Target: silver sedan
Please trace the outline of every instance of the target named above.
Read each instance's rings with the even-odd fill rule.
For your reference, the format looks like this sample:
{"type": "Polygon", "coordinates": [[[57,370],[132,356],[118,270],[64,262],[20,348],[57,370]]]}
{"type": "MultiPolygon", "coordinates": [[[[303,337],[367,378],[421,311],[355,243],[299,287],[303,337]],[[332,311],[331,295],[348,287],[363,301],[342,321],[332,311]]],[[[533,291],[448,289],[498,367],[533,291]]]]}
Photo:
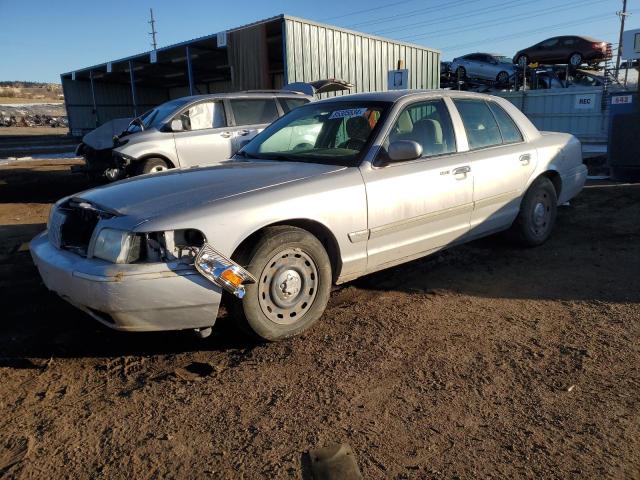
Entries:
{"type": "Polygon", "coordinates": [[[500,84],[508,84],[515,74],[517,68],[513,63],[511,58],[497,54],[481,53],[473,53],[461,57],[455,58],[451,63],[451,71],[462,79],[469,78],[491,81],[500,84]]]}
{"type": "Polygon", "coordinates": [[[52,208],[47,230],[32,241],[30,250],[47,287],[107,326],[126,331],[194,329],[205,335],[213,326],[223,294],[227,296],[237,324],[263,339],[276,340],[304,331],[323,315],[332,283],[341,283],[436,252],[442,249],[507,229],[523,246],[538,246],[550,237],[556,218],[556,207],[581,192],[586,176],[579,140],[566,133],[540,133],[525,116],[510,103],[497,97],[453,91],[401,91],[336,97],[299,107],[270,125],[239,152],[232,161],[209,167],[176,170],[134,178],[62,199],[52,208]]]}

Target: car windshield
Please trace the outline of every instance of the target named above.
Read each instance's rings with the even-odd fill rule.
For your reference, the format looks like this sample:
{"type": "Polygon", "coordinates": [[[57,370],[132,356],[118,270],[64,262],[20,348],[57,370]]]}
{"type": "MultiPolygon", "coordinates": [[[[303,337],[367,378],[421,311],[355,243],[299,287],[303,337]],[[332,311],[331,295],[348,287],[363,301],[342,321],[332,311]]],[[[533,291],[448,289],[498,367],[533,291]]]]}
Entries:
{"type": "Polygon", "coordinates": [[[505,56],[495,56],[498,62],[503,63],[509,63],[509,64],[513,63],[513,62],[512,58],[505,56]]]}
{"type": "Polygon", "coordinates": [[[175,111],[181,108],[189,102],[189,99],[185,98],[180,98],[178,99],[169,101],[164,103],[153,109],[146,112],[132,121],[125,132],[134,133],[142,130],[140,124],[144,125],[144,129],[161,126],[161,122],[169,115],[175,111]]]}
{"type": "Polygon", "coordinates": [[[382,123],[390,103],[383,102],[351,101],[316,102],[295,109],[268,127],[245,146],[238,157],[288,161],[303,161],[317,163],[327,163],[348,166],[358,165],[360,158],[374,133],[382,123]]]}

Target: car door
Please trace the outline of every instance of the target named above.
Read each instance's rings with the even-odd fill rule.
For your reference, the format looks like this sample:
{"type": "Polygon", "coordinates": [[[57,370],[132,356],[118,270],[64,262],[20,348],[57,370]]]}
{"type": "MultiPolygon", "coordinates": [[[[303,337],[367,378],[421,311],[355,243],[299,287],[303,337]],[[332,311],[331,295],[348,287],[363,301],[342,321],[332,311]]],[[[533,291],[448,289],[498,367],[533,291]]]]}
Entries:
{"type": "Polygon", "coordinates": [[[540,47],[535,60],[540,63],[547,63],[557,61],[558,57],[558,49],[560,45],[559,37],[557,37],[546,40],[540,44],[540,47]]]}
{"type": "Polygon", "coordinates": [[[529,177],[534,171],[537,159],[537,154],[535,148],[530,147],[515,122],[505,110],[495,102],[478,99],[457,98],[454,102],[464,126],[470,151],[462,155],[463,161],[470,166],[473,172],[474,188],[473,198],[474,208],[471,216],[469,237],[476,237],[504,228],[514,220],[519,210],[520,199],[529,177]]]}
{"type": "Polygon", "coordinates": [[[371,271],[420,256],[456,241],[468,232],[472,208],[473,178],[466,159],[457,154],[455,135],[448,108],[442,98],[410,103],[394,118],[392,117],[377,159],[372,164],[364,163],[361,169],[366,188],[368,208],[368,232],[357,232],[352,241],[367,238],[368,265],[367,270],[371,271]],[[390,144],[399,140],[413,140],[423,147],[423,156],[416,160],[393,163],[387,162],[386,152],[390,144]]]}
{"type": "Polygon", "coordinates": [[[279,117],[281,113],[274,97],[270,97],[249,97],[231,98],[228,101],[234,121],[233,154],[240,149],[267,126],[279,117]]]}
{"type": "Polygon", "coordinates": [[[480,74],[480,71],[478,63],[479,59],[479,54],[472,54],[465,57],[463,64],[469,77],[477,78],[480,74]]]}
{"type": "Polygon", "coordinates": [[[233,134],[227,126],[227,120],[223,103],[219,101],[207,100],[190,105],[177,115],[173,120],[180,120],[182,124],[182,130],[173,132],[175,144],[180,166],[185,167],[210,164],[220,160],[229,159],[232,154],[232,140],[233,134]]]}

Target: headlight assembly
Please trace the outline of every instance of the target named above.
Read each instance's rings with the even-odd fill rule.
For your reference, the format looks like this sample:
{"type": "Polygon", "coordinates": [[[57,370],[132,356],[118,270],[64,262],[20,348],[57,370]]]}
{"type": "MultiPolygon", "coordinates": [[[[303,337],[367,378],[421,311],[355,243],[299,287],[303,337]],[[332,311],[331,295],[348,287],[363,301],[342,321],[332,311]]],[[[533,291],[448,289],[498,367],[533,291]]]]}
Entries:
{"type": "Polygon", "coordinates": [[[206,242],[196,257],[195,264],[196,268],[204,277],[233,294],[239,298],[243,298],[245,291],[244,283],[256,283],[256,278],[239,265],[225,257],[208,244],[206,242]]]}
{"type": "Polygon", "coordinates": [[[98,234],[95,240],[93,248],[93,256],[114,263],[132,263],[140,257],[140,249],[141,237],[129,232],[107,228],[103,228],[98,234]]]}

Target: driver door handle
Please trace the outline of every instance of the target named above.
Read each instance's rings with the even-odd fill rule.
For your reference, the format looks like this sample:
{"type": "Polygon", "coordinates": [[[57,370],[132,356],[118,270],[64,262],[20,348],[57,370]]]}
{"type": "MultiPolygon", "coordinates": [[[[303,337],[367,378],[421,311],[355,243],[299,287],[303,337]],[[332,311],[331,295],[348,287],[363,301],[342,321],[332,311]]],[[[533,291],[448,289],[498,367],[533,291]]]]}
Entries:
{"type": "Polygon", "coordinates": [[[467,174],[468,173],[471,171],[471,167],[469,166],[463,166],[461,167],[455,168],[452,172],[453,175],[467,174]]]}

